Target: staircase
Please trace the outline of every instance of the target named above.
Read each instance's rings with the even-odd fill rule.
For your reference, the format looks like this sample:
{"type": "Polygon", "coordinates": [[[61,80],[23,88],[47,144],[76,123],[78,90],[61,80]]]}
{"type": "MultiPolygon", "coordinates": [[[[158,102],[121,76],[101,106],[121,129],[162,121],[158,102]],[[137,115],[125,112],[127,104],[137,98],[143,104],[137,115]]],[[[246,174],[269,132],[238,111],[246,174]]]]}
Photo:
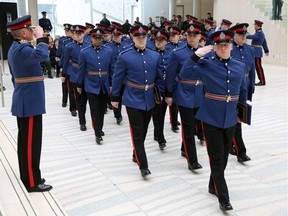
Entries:
{"type": "MultiPolygon", "coordinates": [[[[273,9],[272,1],[274,0],[250,0],[251,4],[255,6],[254,7],[260,10],[264,15],[268,17],[272,20],[273,12],[272,13],[273,9]]],[[[288,5],[287,7],[288,2],[287,0],[283,0],[283,4],[281,13],[282,19],[283,20],[274,20],[275,24],[279,25],[284,31],[286,34],[287,32],[287,14],[288,16],[287,9],[288,5]]]]}

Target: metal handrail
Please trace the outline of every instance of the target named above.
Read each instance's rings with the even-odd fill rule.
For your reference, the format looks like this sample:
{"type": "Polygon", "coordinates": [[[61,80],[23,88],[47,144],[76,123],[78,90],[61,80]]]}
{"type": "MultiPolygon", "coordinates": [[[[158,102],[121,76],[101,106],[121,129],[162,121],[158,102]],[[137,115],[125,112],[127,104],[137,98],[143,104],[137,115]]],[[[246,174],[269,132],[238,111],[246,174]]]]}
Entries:
{"type": "Polygon", "coordinates": [[[0,44],[0,61],[1,65],[0,70],[0,87],[1,93],[2,103],[2,107],[4,107],[5,106],[4,101],[4,94],[3,81],[4,65],[4,59],[3,55],[2,44],[0,44]]]}

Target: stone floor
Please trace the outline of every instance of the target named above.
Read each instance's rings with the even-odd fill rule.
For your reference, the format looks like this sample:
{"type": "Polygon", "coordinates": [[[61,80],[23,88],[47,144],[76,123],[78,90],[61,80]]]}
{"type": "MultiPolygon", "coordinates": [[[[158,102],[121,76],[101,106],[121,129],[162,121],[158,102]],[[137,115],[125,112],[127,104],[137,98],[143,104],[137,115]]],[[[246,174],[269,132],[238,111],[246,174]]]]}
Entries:
{"type": "MultiPolygon", "coordinates": [[[[205,145],[196,144],[199,160],[204,168],[194,173],[188,170],[186,160],[180,156],[180,133],[175,133],[170,130],[169,118],[166,114],[165,132],[167,147],[164,151],[160,151],[157,143],[153,139],[153,124],[150,123],[145,145],[149,163],[149,167],[152,173],[147,180],[143,180],[136,164],[131,161],[132,152],[129,128],[125,107],[123,111],[123,121],[121,125],[117,125],[111,110],[105,115],[104,140],[102,145],[96,145],[91,122],[89,106],[87,110],[87,132],[79,131],[78,118],[72,117],[68,109],[61,107],[61,82],[59,78],[45,79],[46,91],[47,113],[44,117],[43,145],[41,166],[43,177],[55,187],[51,192],[69,216],[79,216],[106,215],[110,216],[123,215],[139,216],[144,215],[151,216],[162,215],[194,215],[218,215],[253,216],[258,215],[283,216],[287,215],[287,131],[287,89],[287,68],[269,65],[264,65],[267,82],[266,86],[257,86],[253,100],[253,117],[251,126],[243,125],[243,132],[248,154],[252,160],[244,164],[239,163],[231,154],[225,174],[230,193],[230,197],[234,210],[223,214],[219,209],[217,198],[207,192],[208,179],[210,171],[205,145]]],[[[4,84],[7,89],[4,93],[5,99],[5,107],[0,107],[0,125],[11,134],[15,142],[17,135],[16,119],[10,114],[11,98],[13,89],[6,64],[4,78],[4,84]]],[[[0,203],[1,207],[5,210],[5,206],[0,203]]]]}

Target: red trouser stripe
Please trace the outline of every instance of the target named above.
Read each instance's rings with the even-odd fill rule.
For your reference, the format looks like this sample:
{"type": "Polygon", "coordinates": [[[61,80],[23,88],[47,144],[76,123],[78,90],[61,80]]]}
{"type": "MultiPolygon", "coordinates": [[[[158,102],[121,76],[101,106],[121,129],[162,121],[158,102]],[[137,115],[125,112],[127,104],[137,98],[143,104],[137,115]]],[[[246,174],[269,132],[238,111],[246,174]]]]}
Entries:
{"type": "Polygon", "coordinates": [[[261,84],[265,84],[264,81],[263,74],[263,70],[261,64],[261,58],[255,58],[256,60],[256,65],[260,80],[261,84]]]}
{"type": "Polygon", "coordinates": [[[29,117],[28,135],[27,150],[28,169],[29,178],[30,186],[30,187],[34,187],[35,186],[33,172],[32,161],[33,159],[32,154],[33,130],[34,119],[32,115],[31,117],[29,117]]]}
{"type": "Polygon", "coordinates": [[[234,136],[233,140],[233,144],[235,148],[236,152],[236,154],[237,156],[239,151],[238,148],[237,142],[234,136]]]}
{"type": "Polygon", "coordinates": [[[184,133],[185,128],[184,130],[184,124],[181,124],[182,130],[182,134],[181,132],[182,138],[182,140],[183,144],[186,157],[188,163],[190,164],[190,162],[188,154],[187,146],[184,133]]]}

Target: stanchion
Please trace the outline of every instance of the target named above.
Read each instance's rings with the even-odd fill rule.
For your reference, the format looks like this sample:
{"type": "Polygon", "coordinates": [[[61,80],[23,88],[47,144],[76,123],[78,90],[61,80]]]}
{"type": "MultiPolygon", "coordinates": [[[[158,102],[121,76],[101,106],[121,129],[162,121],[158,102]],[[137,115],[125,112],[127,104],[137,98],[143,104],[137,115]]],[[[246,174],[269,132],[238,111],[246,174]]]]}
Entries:
{"type": "Polygon", "coordinates": [[[4,60],[3,55],[2,44],[0,44],[0,65],[1,63],[0,68],[0,87],[1,95],[2,107],[6,106],[5,105],[4,100],[4,91],[3,82],[4,66],[4,60]]]}

